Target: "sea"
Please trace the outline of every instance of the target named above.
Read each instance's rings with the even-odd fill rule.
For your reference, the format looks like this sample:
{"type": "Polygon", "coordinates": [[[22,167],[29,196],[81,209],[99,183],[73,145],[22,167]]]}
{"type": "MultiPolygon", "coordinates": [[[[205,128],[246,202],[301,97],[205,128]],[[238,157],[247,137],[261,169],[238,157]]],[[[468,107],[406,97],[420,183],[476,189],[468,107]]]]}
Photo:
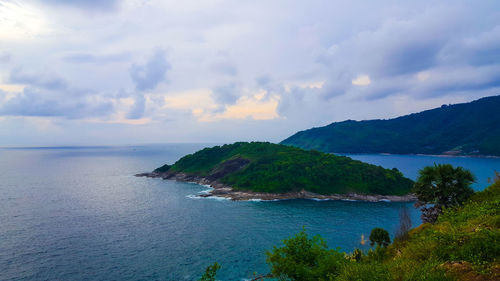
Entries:
{"type": "MultiPolygon", "coordinates": [[[[400,210],[408,207],[414,227],[420,224],[420,214],[411,203],[301,200],[235,202],[217,198],[201,198],[197,195],[206,191],[208,187],[195,184],[139,177],[133,174],[150,171],[166,163],[171,164],[184,155],[212,144],[163,144],[138,146],[0,148],[0,280],[197,280],[209,264],[218,263],[222,266],[217,276],[219,280],[249,280],[255,276],[270,272],[266,260],[266,252],[281,244],[283,240],[304,229],[311,235],[321,235],[330,247],[349,252],[356,248],[369,249],[368,243],[362,244],[362,234],[366,239],[373,227],[386,228],[393,236],[398,227],[400,210]]],[[[478,177],[473,189],[481,190],[489,185],[488,179],[500,170],[500,158],[480,158],[403,155],[348,155],[352,158],[389,168],[396,168],[414,180],[422,167],[436,163],[448,163],[469,169],[478,177]]]]}

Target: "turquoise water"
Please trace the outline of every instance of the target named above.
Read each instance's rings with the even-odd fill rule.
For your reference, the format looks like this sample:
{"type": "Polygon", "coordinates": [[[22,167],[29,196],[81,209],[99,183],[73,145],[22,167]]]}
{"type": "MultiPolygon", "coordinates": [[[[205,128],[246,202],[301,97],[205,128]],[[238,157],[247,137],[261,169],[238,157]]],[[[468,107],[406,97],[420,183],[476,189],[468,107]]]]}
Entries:
{"type": "Polygon", "coordinates": [[[476,176],[476,183],[474,183],[472,187],[476,190],[481,190],[489,185],[489,179],[493,177],[495,171],[500,172],[500,158],[459,157],[441,156],[406,155],[364,154],[345,154],[354,159],[366,162],[388,168],[397,168],[406,176],[414,180],[417,178],[419,170],[423,167],[436,164],[451,164],[454,166],[461,166],[470,170],[476,176]]]}
{"type": "MultiPolygon", "coordinates": [[[[234,202],[226,200],[189,198],[207,188],[199,185],[133,177],[135,173],[149,171],[165,163],[172,163],[184,154],[193,152],[205,146],[200,144],[163,145],[127,147],[0,149],[0,280],[196,280],[208,265],[216,261],[222,265],[219,275],[219,280],[240,280],[252,277],[253,272],[268,273],[264,253],[285,238],[297,232],[304,226],[313,234],[321,234],[330,246],[349,251],[360,246],[360,234],[368,235],[372,227],[384,227],[393,233],[397,226],[399,208],[412,205],[405,203],[291,200],[275,202],[234,202]]],[[[484,188],[493,170],[500,170],[500,159],[474,158],[449,158],[417,156],[353,155],[358,159],[391,168],[396,167],[413,179],[420,167],[437,162],[446,162],[467,167],[477,174],[479,180],[476,189],[484,188]]],[[[414,225],[419,223],[419,213],[411,208],[414,225]]]]}

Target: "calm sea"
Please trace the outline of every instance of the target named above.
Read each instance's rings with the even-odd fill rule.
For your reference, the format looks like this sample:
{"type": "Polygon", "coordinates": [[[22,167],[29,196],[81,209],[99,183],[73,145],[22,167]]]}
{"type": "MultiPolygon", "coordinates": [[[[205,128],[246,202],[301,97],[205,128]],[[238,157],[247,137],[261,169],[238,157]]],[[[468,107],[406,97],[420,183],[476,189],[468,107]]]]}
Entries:
{"type": "MultiPolygon", "coordinates": [[[[414,225],[420,224],[418,212],[406,203],[291,200],[274,202],[237,202],[213,199],[198,199],[194,196],[207,188],[199,185],[153,179],[133,177],[135,173],[150,171],[165,163],[172,163],[180,157],[206,146],[201,144],[170,144],[166,145],[115,147],[73,147],[17,149],[0,149],[0,280],[196,280],[208,265],[216,261],[222,265],[218,276],[220,280],[240,280],[252,277],[254,272],[267,274],[268,268],[265,262],[265,251],[279,244],[281,240],[300,231],[303,226],[312,234],[321,234],[330,246],[350,251],[356,247],[367,248],[359,244],[361,235],[367,236],[373,227],[382,227],[393,233],[397,227],[399,209],[405,206],[411,208],[414,225]]],[[[479,182],[473,187],[479,191],[488,185],[487,180],[495,170],[500,171],[500,159],[486,158],[455,158],[422,156],[352,155],[353,158],[390,168],[396,167],[413,179],[421,167],[435,163],[449,163],[466,167],[476,174],[479,182]]]]}

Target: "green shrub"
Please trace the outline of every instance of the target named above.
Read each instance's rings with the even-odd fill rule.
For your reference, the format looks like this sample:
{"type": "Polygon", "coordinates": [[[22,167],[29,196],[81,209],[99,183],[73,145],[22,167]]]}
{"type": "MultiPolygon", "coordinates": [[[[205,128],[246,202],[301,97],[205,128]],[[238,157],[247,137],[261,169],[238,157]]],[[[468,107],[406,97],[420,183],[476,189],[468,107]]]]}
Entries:
{"type": "Polygon", "coordinates": [[[491,262],[498,258],[498,253],[500,253],[500,232],[487,229],[481,229],[474,232],[467,233],[463,232],[445,233],[441,233],[437,235],[437,239],[439,242],[436,251],[437,257],[443,260],[458,261],[467,261],[477,265],[480,265],[486,262],[491,262]]]}
{"type": "Polygon", "coordinates": [[[373,228],[369,237],[371,247],[372,246],[376,244],[376,245],[384,247],[388,246],[391,242],[389,234],[385,229],[381,228],[373,228]]]}
{"type": "Polygon", "coordinates": [[[356,248],[351,254],[346,254],[345,257],[347,260],[354,261],[361,261],[361,260],[363,257],[363,253],[360,249],[356,248]]]}
{"type": "Polygon", "coordinates": [[[387,258],[389,253],[387,248],[386,247],[382,247],[378,245],[377,246],[375,249],[370,249],[367,254],[366,257],[367,261],[370,262],[382,262],[387,258]]]}
{"type": "Polygon", "coordinates": [[[216,262],[214,264],[207,267],[205,272],[199,280],[200,281],[216,281],[216,274],[219,269],[220,269],[220,265],[216,262]]]}
{"type": "Polygon", "coordinates": [[[271,267],[271,273],[280,280],[328,280],[333,278],[338,275],[342,267],[347,261],[344,257],[344,253],[332,249],[328,249],[326,242],[320,236],[308,237],[307,232],[303,230],[296,235],[283,241],[284,246],[279,248],[275,246],[272,251],[266,253],[267,257],[267,262],[271,267]]]}
{"type": "Polygon", "coordinates": [[[369,263],[349,262],[343,269],[342,273],[334,280],[339,281],[382,281],[391,280],[391,278],[388,267],[381,263],[369,263]]]}
{"type": "Polygon", "coordinates": [[[422,262],[415,262],[411,260],[399,260],[389,264],[388,267],[391,273],[391,280],[419,281],[448,281],[455,280],[452,275],[447,275],[445,270],[439,265],[441,264],[439,261],[431,259],[422,262]]]}

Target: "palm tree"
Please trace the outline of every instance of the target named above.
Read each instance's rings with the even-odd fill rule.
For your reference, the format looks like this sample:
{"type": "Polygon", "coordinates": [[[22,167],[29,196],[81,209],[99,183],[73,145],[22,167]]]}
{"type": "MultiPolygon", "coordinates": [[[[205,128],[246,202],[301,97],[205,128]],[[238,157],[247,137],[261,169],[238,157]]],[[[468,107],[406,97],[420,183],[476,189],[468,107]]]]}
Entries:
{"type": "Polygon", "coordinates": [[[424,206],[422,209],[422,220],[425,222],[434,222],[442,211],[442,209],[460,205],[470,197],[474,192],[470,186],[475,180],[474,175],[468,170],[461,167],[454,167],[449,164],[436,164],[433,166],[428,166],[419,171],[419,176],[414,186],[413,191],[417,196],[418,200],[416,207],[424,206]],[[431,207],[425,206],[432,203],[431,207]]]}

